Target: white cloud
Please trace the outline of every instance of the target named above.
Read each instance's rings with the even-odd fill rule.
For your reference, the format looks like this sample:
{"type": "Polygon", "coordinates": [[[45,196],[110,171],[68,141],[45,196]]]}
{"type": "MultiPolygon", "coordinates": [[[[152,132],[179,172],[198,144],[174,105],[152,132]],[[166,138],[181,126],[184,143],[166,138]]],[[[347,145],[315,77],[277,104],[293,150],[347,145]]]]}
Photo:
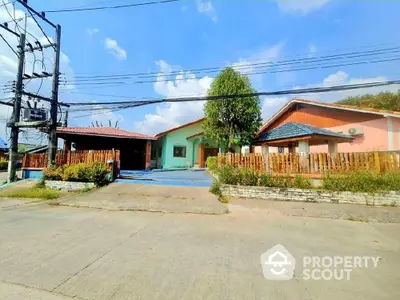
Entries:
{"type": "Polygon", "coordinates": [[[87,34],[92,37],[93,36],[101,31],[97,28],[87,28],[86,31],[87,34]]]}
{"type": "Polygon", "coordinates": [[[311,43],[310,42],[308,49],[308,56],[311,57],[312,57],[317,53],[318,49],[315,44],[311,43]]]}
{"type": "MultiPolygon", "coordinates": [[[[265,71],[268,65],[253,65],[259,63],[268,63],[276,60],[280,57],[285,43],[281,42],[273,46],[254,53],[244,58],[240,58],[237,62],[233,63],[232,66],[235,70],[243,74],[248,74],[253,73],[259,71],[265,71]]],[[[249,76],[254,87],[258,89],[263,89],[264,74],[257,74],[249,76]]]]}
{"type": "MultiPolygon", "coordinates": [[[[333,102],[338,101],[350,96],[355,96],[367,94],[377,94],[384,91],[395,92],[399,89],[399,85],[388,85],[390,86],[385,86],[369,88],[365,88],[345,91],[316,94],[314,96],[310,95],[311,99],[314,99],[327,102],[333,102]]],[[[338,71],[338,72],[331,74],[324,79],[321,85],[325,87],[340,85],[358,84],[374,82],[387,81],[387,77],[383,76],[372,77],[362,78],[364,77],[355,78],[351,78],[348,73],[342,71],[338,71]]]]}
{"type": "Polygon", "coordinates": [[[124,121],[124,119],[122,115],[117,113],[111,112],[113,111],[108,108],[104,107],[100,105],[94,105],[93,108],[93,112],[91,116],[90,117],[90,122],[96,123],[96,121],[100,124],[101,124],[105,127],[109,126],[109,122],[110,120],[113,126],[118,122],[118,124],[119,124],[124,121]]]}
{"type": "Polygon", "coordinates": [[[106,38],[105,41],[105,48],[110,51],[107,51],[111,54],[116,58],[120,60],[125,60],[127,57],[127,51],[119,46],[116,40],[114,40],[110,38],[106,38]]]}
{"type": "Polygon", "coordinates": [[[277,3],[280,10],[287,13],[291,13],[296,14],[305,15],[311,12],[319,9],[329,2],[331,0],[275,0],[277,3]]]}
{"type": "Polygon", "coordinates": [[[290,100],[290,98],[288,97],[266,97],[268,98],[264,98],[262,105],[262,112],[261,110],[262,118],[264,121],[266,121],[284,105],[284,104],[290,100]]]}
{"type": "MultiPolygon", "coordinates": [[[[135,130],[150,134],[155,134],[171,128],[203,117],[203,111],[204,101],[169,103],[162,105],[156,106],[156,112],[151,114],[146,114],[143,121],[135,122],[135,130]]],[[[163,60],[156,62],[160,70],[157,80],[153,87],[160,96],[168,98],[190,96],[205,96],[213,80],[212,78],[207,76],[200,78],[196,78],[195,74],[188,72],[180,72],[169,81],[166,81],[169,77],[172,71],[178,71],[182,68],[172,66],[163,60]]]]}
{"type": "Polygon", "coordinates": [[[206,15],[211,18],[213,22],[217,22],[217,16],[216,11],[211,1],[212,0],[197,0],[197,8],[198,12],[202,13],[206,15]]]}
{"type": "Polygon", "coordinates": [[[269,48],[264,49],[249,56],[245,58],[241,58],[236,62],[232,64],[232,67],[239,72],[243,74],[249,73],[255,71],[254,64],[257,63],[266,63],[271,62],[279,58],[281,54],[284,44],[284,42],[281,42],[269,48]]]}

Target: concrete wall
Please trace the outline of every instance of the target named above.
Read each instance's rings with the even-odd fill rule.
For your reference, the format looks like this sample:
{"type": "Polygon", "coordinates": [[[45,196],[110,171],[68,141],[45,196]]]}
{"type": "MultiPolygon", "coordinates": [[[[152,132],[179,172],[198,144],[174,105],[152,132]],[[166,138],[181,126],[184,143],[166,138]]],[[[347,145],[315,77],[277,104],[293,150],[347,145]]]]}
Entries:
{"type": "MultiPolygon", "coordinates": [[[[387,118],[381,118],[367,121],[363,122],[356,122],[339,126],[325,128],[334,132],[342,132],[348,135],[348,130],[351,128],[359,128],[363,130],[364,134],[356,136],[352,142],[348,143],[342,143],[338,144],[338,152],[359,152],[382,151],[388,151],[388,141],[387,118]]],[[[314,153],[328,152],[328,145],[322,145],[320,146],[312,146],[310,150],[314,153]]]]}
{"type": "Polygon", "coordinates": [[[391,205],[400,206],[400,191],[394,192],[370,194],[366,193],[336,192],[316,190],[289,188],[279,188],[261,187],[243,186],[223,185],[221,189],[224,196],[228,196],[246,198],[253,198],[269,200],[291,201],[310,202],[333,203],[358,204],[369,205],[391,205]]]}
{"type": "Polygon", "coordinates": [[[46,180],[45,183],[46,188],[61,190],[70,191],[77,191],[87,189],[91,189],[95,187],[95,184],[90,182],[76,182],[62,181],[58,181],[46,180]]]}

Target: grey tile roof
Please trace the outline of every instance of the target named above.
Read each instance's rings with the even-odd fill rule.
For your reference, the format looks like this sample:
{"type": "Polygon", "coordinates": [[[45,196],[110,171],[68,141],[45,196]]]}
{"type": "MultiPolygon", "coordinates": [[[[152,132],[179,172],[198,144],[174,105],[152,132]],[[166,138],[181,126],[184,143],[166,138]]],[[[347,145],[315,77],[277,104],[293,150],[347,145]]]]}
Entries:
{"type": "Polygon", "coordinates": [[[257,142],[270,141],[280,139],[293,138],[311,135],[315,134],[318,135],[330,136],[335,137],[353,139],[350,135],[334,132],[326,129],[320,128],[305,124],[292,122],[288,122],[265,133],[259,137],[256,141],[257,142]]]}

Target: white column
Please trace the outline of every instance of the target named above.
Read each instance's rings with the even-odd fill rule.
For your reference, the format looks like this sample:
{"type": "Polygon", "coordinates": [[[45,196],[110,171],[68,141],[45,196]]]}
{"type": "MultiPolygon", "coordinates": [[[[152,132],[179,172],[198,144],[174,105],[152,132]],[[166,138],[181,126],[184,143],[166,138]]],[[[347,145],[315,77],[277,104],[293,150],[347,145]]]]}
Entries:
{"type": "Polygon", "coordinates": [[[268,173],[269,171],[269,146],[267,145],[262,145],[262,153],[264,160],[265,164],[265,168],[268,173]]]}
{"type": "Polygon", "coordinates": [[[338,151],[338,143],[333,141],[329,141],[328,144],[328,153],[332,154],[336,154],[338,151]]]}
{"type": "Polygon", "coordinates": [[[264,155],[268,155],[269,153],[269,146],[267,145],[262,145],[262,154],[264,155]]]}
{"type": "Polygon", "coordinates": [[[309,143],[308,140],[301,140],[303,141],[299,141],[298,147],[298,151],[301,153],[306,153],[307,155],[310,151],[309,143]]]}
{"type": "Polygon", "coordinates": [[[387,126],[388,144],[388,149],[389,151],[394,150],[394,146],[393,129],[392,119],[391,117],[387,117],[387,126]]]}

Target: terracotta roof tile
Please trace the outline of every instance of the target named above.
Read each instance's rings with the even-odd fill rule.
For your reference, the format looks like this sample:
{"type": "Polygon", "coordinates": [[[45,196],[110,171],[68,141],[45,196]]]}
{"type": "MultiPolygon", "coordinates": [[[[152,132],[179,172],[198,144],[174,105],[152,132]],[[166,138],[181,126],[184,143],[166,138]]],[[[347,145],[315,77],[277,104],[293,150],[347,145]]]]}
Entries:
{"type": "Polygon", "coordinates": [[[68,134],[83,135],[96,136],[113,137],[117,138],[136,139],[152,140],[156,140],[155,137],[139,133],[133,132],[128,131],[117,128],[107,127],[60,127],[56,129],[58,134],[68,134]]]}

